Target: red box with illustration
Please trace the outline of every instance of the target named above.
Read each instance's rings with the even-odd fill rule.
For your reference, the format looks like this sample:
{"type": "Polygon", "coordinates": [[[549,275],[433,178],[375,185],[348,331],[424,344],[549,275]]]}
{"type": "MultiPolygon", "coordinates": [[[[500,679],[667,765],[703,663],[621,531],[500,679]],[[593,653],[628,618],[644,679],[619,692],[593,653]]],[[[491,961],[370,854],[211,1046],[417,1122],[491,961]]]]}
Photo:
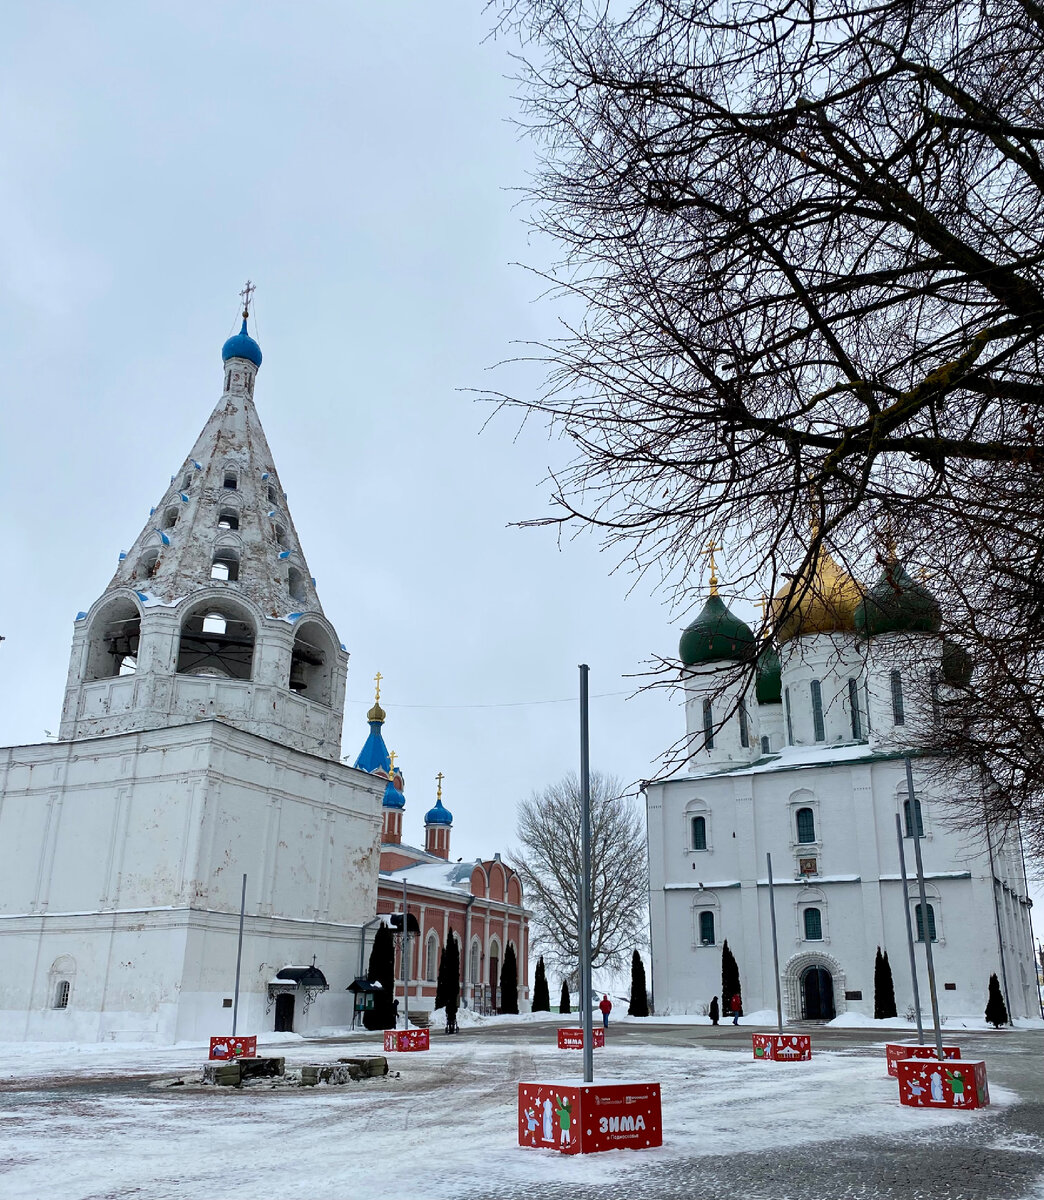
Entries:
{"type": "Polygon", "coordinates": [[[209,1060],[226,1061],[241,1058],[251,1058],[256,1057],[257,1036],[242,1037],[225,1036],[227,1037],[210,1037],[209,1060]]]}
{"type": "Polygon", "coordinates": [[[645,1082],[581,1083],[552,1081],[518,1083],[518,1140],[521,1147],[546,1149],[568,1154],[596,1152],[617,1149],[644,1149],[662,1145],[662,1129],[660,1084],[645,1082]]]}
{"type": "Polygon", "coordinates": [[[429,1029],[413,1028],[404,1030],[391,1029],[384,1032],[384,1048],[385,1052],[400,1051],[404,1052],[413,1051],[426,1051],[430,1049],[429,1029]]]}
{"type": "MultiPolygon", "coordinates": [[[[558,1049],[583,1049],[583,1029],[579,1027],[563,1027],[558,1029],[558,1049]]],[[[605,1030],[601,1028],[592,1028],[592,1047],[605,1047],[605,1030]]]]}
{"type": "Polygon", "coordinates": [[[812,1056],[810,1036],[790,1034],[756,1034],[752,1035],[753,1055],[755,1060],[770,1061],[809,1061],[812,1056]]]}
{"type": "Polygon", "coordinates": [[[990,1104],[985,1062],[972,1060],[948,1061],[941,1062],[937,1059],[908,1058],[897,1060],[897,1072],[900,1102],[906,1106],[964,1109],[984,1107],[990,1104]]]}
{"type": "MultiPolygon", "coordinates": [[[[887,1074],[893,1077],[897,1077],[897,1063],[904,1059],[911,1058],[932,1059],[938,1056],[934,1045],[886,1043],[887,1074]]],[[[948,1060],[959,1060],[961,1056],[960,1048],[956,1046],[947,1046],[943,1045],[944,1058],[948,1060]]]]}

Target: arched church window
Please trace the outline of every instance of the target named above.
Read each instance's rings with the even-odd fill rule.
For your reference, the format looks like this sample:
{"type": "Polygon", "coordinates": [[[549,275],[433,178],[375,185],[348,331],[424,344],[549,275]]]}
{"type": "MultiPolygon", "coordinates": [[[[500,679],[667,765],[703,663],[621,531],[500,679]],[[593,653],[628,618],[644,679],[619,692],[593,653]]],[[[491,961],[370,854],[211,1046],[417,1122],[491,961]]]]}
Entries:
{"type": "Polygon", "coordinates": [[[712,705],[710,699],[704,699],[702,709],[704,740],[704,749],[709,750],[713,749],[714,745],[713,728],[713,716],[712,705]]]}
{"type": "Polygon", "coordinates": [[[140,612],[132,600],[120,597],[106,605],[96,615],[89,631],[84,683],[130,673],[135,670],[140,638],[140,612]]]}
{"type": "Polygon", "coordinates": [[[233,491],[238,489],[238,475],[234,470],[226,469],[224,474],[223,485],[224,489],[233,491]]]}
{"type": "Polygon", "coordinates": [[[220,547],[214,552],[211,570],[211,578],[215,580],[234,582],[238,581],[240,564],[239,553],[234,547],[220,547]]]}
{"type": "Polygon", "coordinates": [[[333,670],[336,659],[335,648],[329,636],[320,624],[306,621],[296,627],[288,684],[289,688],[306,699],[330,707],[333,702],[333,670]]]}
{"type": "Polygon", "coordinates": [[[858,683],[855,678],[849,678],[848,686],[852,739],[857,740],[862,740],[862,725],[860,709],[858,683]]]}
{"type": "Polygon", "coordinates": [[[231,604],[210,602],[190,610],[182,621],[178,652],[177,669],[178,674],[210,676],[248,681],[252,676],[255,630],[253,621],[246,612],[231,604]]]}
{"type": "Polygon", "coordinates": [[[703,851],[707,849],[707,835],[706,818],[703,816],[694,816],[691,821],[692,847],[693,851],[703,851]]]}
{"type": "Polygon", "coordinates": [[[893,722],[896,726],[905,724],[903,693],[901,673],[897,670],[893,670],[890,674],[891,697],[893,722]]]}
{"type": "Polygon", "coordinates": [[[160,552],[158,547],[151,547],[144,551],[139,560],[139,567],[138,574],[140,578],[145,579],[151,578],[155,573],[158,563],[160,552]]]}
{"type": "Polygon", "coordinates": [[[817,680],[812,680],[810,684],[811,702],[814,731],[814,740],[819,743],[825,740],[825,730],[821,683],[817,680]]]}
{"type": "Polygon", "coordinates": [[[790,694],[790,689],[787,685],[784,689],[784,704],[787,734],[787,741],[790,746],[794,744],[790,694]]]}
{"type": "Polygon", "coordinates": [[[916,819],[916,835],[919,839],[924,837],[924,830],[923,817],[920,799],[915,796],[912,810],[910,798],[903,800],[903,808],[905,836],[911,839],[914,835],[913,824],[914,816],[916,819]]]}
{"type": "Polygon", "coordinates": [[[748,717],[745,699],[741,698],[738,705],[739,730],[741,747],[748,748],[750,743],[748,717]]]}
{"type": "Polygon", "coordinates": [[[287,578],[288,589],[292,599],[299,602],[304,602],[306,598],[304,587],[304,578],[302,573],[295,567],[289,567],[287,578]]]}
{"type": "Polygon", "coordinates": [[[189,490],[192,480],[192,471],[188,471],[183,475],[181,491],[185,492],[189,490]]]}
{"type": "Polygon", "coordinates": [[[940,691],[940,682],[939,673],[935,670],[930,671],[930,693],[933,723],[937,726],[941,724],[942,718],[940,691]]]}
{"type": "Polygon", "coordinates": [[[175,504],[166,508],[163,517],[163,529],[172,529],[177,523],[179,515],[179,509],[175,504]]]}
{"type": "Polygon", "coordinates": [[[53,1009],[67,1009],[69,1002],[71,985],[69,980],[63,979],[58,981],[55,990],[53,1004],[53,1009]]]}
{"type": "Polygon", "coordinates": [[[269,482],[267,490],[267,496],[270,503],[274,505],[278,503],[278,494],[277,490],[273,484],[269,482]]]}
{"type": "Polygon", "coordinates": [[[217,525],[218,529],[234,531],[238,531],[239,527],[239,516],[235,509],[224,508],[219,511],[217,525]]]}
{"type": "Polygon", "coordinates": [[[805,807],[797,810],[796,817],[796,823],[797,839],[799,843],[804,844],[816,842],[814,813],[811,808],[805,807]]]}
{"type": "Polygon", "coordinates": [[[278,545],[283,549],[287,549],[287,533],[286,529],[283,525],[276,523],[273,528],[275,539],[278,545]]]}
{"type": "Polygon", "coordinates": [[[430,931],[426,942],[425,957],[425,981],[430,982],[435,982],[437,973],[438,945],[438,939],[435,931],[430,931]]]}
{"type": "Polygon", "coordinates": [[[699,937],[701,946],[711,946],[715,944],[714,911],[702,911],[699,915],[699,937]]]}
{"type": "Polygon", "coordinates": [[[480,949],[478,940],[474,939],[471,945],[469,957],[469,980],[472,985],[478,985],[481,981],[479,977],[480,961],[480,949]]]}
{"type": "MultiPolygon", "coordinates": [[[[930,903],[927,906],[927,920],[930,940],[933,942],[937,941],[937,933],[934,907],[930,903]]],[[[924,942],[924,923],[921,904],[916,904],[915,909],[916,931],[917,929],[916,939],[920,942],[924,942]]]]}
{"type": "Polygon", "coordinates": [[[804,909],[803,919],[805,940],[814,941],[822,940],[822,918],[821,909],[814,907],[804,909]]]}

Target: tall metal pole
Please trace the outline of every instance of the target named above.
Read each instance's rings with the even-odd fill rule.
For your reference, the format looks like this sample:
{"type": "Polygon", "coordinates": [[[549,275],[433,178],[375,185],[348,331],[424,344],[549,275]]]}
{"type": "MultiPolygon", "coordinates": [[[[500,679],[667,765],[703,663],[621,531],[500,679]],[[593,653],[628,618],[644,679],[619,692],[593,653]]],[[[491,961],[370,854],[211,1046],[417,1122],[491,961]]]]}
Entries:
{"type": "Polygon", "coordinates": [[[404,1029],[408,1029],[409,1025],[408,1016],[409,960],[409,943],[407,897],[407,883],[404,877],[403,882],[403,929],[402,952],[402,964],[404,983],[404,1029]]]}
{"type": "Polygon", "coordinates": [[[243,938],[244,933],[245,901],[247,876],[244,872],[242,883],[241,906],[240,912],[236,967],[232,1026],[232,1037],[236,1035],[237,1029],[243,938]]]}
{"type": "Polygon", "coordinates": [[[914,843],[922,928],[925,950],[937,1054],[939,1061],[944,1061],[944,1056],[932,948],[931,930],[928,915],[928,910],[920,842],[921,840],[910,756],[904,756],[908,796],[910,804],[912,832],[914,843]]]}
{"type": "MultiPolygon", "coordinates": [[[[906,925],[914,1008],[915,1011],[919,1045],[924,1045],[924,1033],[920,1005],[913,931],[908,898],[908,879],[906,869],[901,818],[897,812],[895,816],[904,910],[906,925]]],[[[914,811],[911,806],[911,820],[914,821],[914,811]]]]}
{"type": "Polygon", "coordinates": [[[774,902],[774,889],[771,854],[767,853],[767,863],[773,956],[777,1017],[778,1033],[783,1034],[783,1024],[777,936],[776,916],[774,902]]]}
{"type": "Polygon", "coordinates": [[[588,699],[588,683],[589,667],[582,663],[579,667],[580,675],[580,774],[582,809],[581,820],[582,881],[580,906],[583,916],[583,927],[580,942],[583,1009],[583,1043],[584,1083],[593,1083],[593,1038],[591,1012],[591,926],[592,920],[591,885],[590,777],[588,699]]]}

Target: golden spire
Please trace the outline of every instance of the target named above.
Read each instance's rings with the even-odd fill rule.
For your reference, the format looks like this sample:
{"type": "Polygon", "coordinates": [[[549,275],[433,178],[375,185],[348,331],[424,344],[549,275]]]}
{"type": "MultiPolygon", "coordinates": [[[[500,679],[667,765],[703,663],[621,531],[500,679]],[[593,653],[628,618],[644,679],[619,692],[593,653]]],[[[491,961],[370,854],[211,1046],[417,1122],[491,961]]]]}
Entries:
{"type": "Polygon", "coordinates": [[[706,548],[705,552],[708,556],[708,560],[710,571],[710,596],[718,596],[718,580],[716,574],[716,570],[715,553],[722,549],[721,544],[716,544],[712,537],[706,548]]]}
{"type": "Polygon", "coordinates": [[[436,775],[437,783],[437,803],[441,803],[442,795],[442,781],[444,777],[443,773],[441,771],[436,775]]]}
{"type": "Polygon", "coordinates": [[[380,705],[380,683],[382,676],[379,670],[375,676],[376,692],[374,706],[367,712],[367,720],[370,722],[383,722],[386,717],[386,713],[380,705]]]}

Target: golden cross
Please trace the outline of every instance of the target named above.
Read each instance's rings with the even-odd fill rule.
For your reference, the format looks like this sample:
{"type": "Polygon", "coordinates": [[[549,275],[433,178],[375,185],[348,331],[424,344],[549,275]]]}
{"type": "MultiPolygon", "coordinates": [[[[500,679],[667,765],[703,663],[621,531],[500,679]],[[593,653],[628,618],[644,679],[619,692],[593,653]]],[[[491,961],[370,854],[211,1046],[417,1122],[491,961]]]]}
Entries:
{"type": "Polygon", "coordinates": [[[710,575],[710,594],[716,596],[718,593],[716,572],[715,553],[723,548],[720,544],[716,544],[712,536],[712,538],[705,549],[709,559],[710,575]]]}
{"type": "Polygon", "coordinates": [[[766,617],[766,613],[769,606],[768,601],[767,593],[762,593],[761,599],[755,602],[755,606],[759,608],[763,624],[766,617]]]}
{"type": "Polygon", "coordinates": [[[390,762],[390,771],[393,775],[395,766],[396,752],[390,750],[389,754],[390,762]]]}
{"type": "Polygon", "coordinates": [[[375,676],[376,691],[376,695],[375,699],[377,703],[379,703],[380,697],[380,682],[383,677],[382,674],[378,671],[375,676]]]}
{"type": "Polygon", "coordinates": [[[244,288],[239,294],[244,299],[244,308],[243,315],[245,319],[249,314],[249,307],[252,294],[256,289],[252,282],[248,279],[244,288]]]}
{"type": "Polygon", "coordinates": [[[437,799],[441,802],[442,788],[442,781],[444,777],[443,773],[440,771],[436,777],[438,786],[437,789],[437,799]]]}
{"type": "Polygon", "coordinates": [[[926,585],[932,577],[926,567],[922,565],[917,571],[918,578],[921,583],[926,585]]]}

